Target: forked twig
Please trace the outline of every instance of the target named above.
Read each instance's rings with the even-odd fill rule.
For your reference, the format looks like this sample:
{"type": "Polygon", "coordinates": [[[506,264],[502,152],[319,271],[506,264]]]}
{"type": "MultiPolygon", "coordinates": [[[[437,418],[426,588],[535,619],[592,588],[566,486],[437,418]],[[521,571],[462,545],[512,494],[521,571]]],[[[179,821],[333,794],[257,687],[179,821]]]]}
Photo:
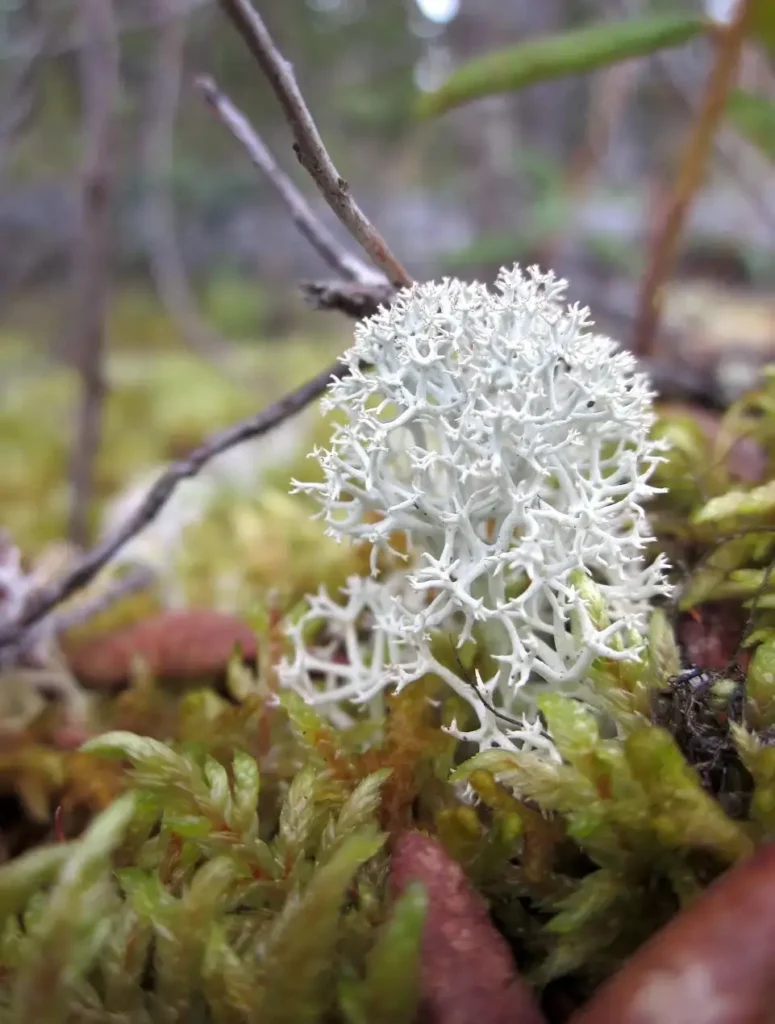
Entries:
{"type": "MultiPolygon", "coordinates": [[[[261,412],[209,438],[185,458],[172,463],[151,488],[138,508],[114,534],[92,549],[56,582],[33,593],[18,618],[0,628],[0,650],[22,648],[30,632],[66,600],[89,584],[131,539],[155,519],[181,482],[196,475],[216,456],[242,443],[263,436],[317,399],[334,379],[344,376],[349,369],[338,361],[295,390],[261,412]]],[[[281,103],[296,139],[296,150],[323,195],[345,225],[387,276],[384,280],[336,243],[323,246],[327,260],[353,287],[382,289],[381,294],[388,300],[393,287],[411,285],[411,280],[350,194],[348,186],[338,175],[299,91],[289,65],[275,47],[258,15],[248,4],[223,0],[221,5],[250,44],[281,103]]],[[[218,99],[218,112],[265,173],[274,161],[244,118],[221,94],[204,85],[210,101],[218,99]]],[[[277,187],[282,180],[286,205],[293,204],[294,219],[320,253],[320,239],[326,240],[326,232],[293,184],[275,166],[270,177],[277,187]]]]}
{"type": "Polygon", "coordinates": [[[106,321],[109,297],[108,273],[111,201],[115,178],[114,156],[115,140],[115,102],[120,86],[120,56],[112,0],[80,0],[79,11],[84,37],[80,60],[84,127],[84,163],[81,178],[81,222],[73,257],[73,308],[71,329],[80,384],[80,395],[69,469],[71,495],[68,529],[70,540],[84,546],[88,538],[89,514],[95,491],[94,471],[102,433],[105,394],[106,321]]]}
{"type": "Polygon", "coordinates": [[[384,280],[383,275],[373,270],[364,262],[349,252],[317,217],[303,194],[288,175],[281,169],[273,155],[249,121],[208,74],[196,78],[195,85],[211,109],[245,151],[253,164],[262,172],[273,186],[289,213],[294,224],[302,235],[334,271],[348,281],[366,284],[384,280]]]}
{"type": "Polygon", "coordinates": [[[308,172],[326,201],[342,223],[394,286],[404,287],[411,285],[412,279],[352,196],[349,185],[336,168],[323,142],[316,125],[298,86],[291,66],[278,50],[263,20],[248,0],[218,0],[220,7],[230,19],[260,66],[281,106],[294,138],[294,150],[301,164],[308,172]]]}

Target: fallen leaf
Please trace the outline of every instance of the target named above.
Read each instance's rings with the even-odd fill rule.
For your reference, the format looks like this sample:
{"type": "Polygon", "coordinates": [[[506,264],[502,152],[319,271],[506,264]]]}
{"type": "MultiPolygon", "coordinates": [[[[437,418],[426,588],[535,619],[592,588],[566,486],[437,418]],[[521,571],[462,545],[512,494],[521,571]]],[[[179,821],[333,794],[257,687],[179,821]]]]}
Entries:
{"type": "Polygon", "coordinates": [[[772,1018],[773,973],[775,969],[775,844],[769,844],[729,870],[646,944],[631,959],[571,1020],[571,1024],[762,1024],[772,1018]]]}
{"type": "Polygon", "coordinates": [[[397,839],[393,853],[391,884],[396,896],[402,894],[412,882],[420,882],[426,890],[429,902],[421,950],[421,1021],[425,1024],[543,1024],[543,1018],[528,986],[517,972],[509,946],[491,922],[484,902],[470,887],[462,869],[435,839],[417,832],[406,832],[397,839]]]}
{"type": "Polygon", "coordinates": [[[685,650],[688,662],[698,668],[711,671],[724,671],[732,665],[737,657],[737,662],[744,671],[747,667],[750,656],[747,652],[737,652],[744,633],[748,613],[739,603],[732,601],[705,604],[700,608],[683,614],[678,618],[677,637],[685,650]]]}
{"type": "Polygon", "coordinates": [[[257,656],[257,642],[253,632],[240,618],[207,610],[188,610],[163,612],[127,627],[90,639],[63,645],[69,668],[83,686],[103,690],[118,690],[128,685],[132,677],[133,665],[140,660],[155,679],[163,683],[194,682],[223,676],[233,656],[238,649],[244,662],[254,663],[257,656]]]}

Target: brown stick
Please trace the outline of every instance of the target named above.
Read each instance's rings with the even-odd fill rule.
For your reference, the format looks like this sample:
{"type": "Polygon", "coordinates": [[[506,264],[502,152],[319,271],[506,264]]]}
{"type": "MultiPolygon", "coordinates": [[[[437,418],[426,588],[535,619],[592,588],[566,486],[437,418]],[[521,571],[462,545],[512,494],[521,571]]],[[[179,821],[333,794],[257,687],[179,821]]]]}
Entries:
{"type": "Polygon", "coordinates": [[[48,619],[42,628],[49,630],[51,634],[61,634],[83,626],[121,601],[144,590],[149,590],[156,581],[156,573],[147,566],[136,566],[120,577],[114,580],[101,592],[75,606],[60,609],[48,619]]]}
{"type": "Polygon", "coordinates": [[[181,482],[196,475],[216,456],[240,444],[264,435],[303,409],[323,393],[333,379],[344,376],[349,370],[344,364],[337,362],[260,413],[214,435],[184,458],[173,463],[153,485],[138,508],[113,535],[91,550],[57,582],[36,592],[16,621],[0,628],[0,648],[17,645],[28,630],[74,593],[85,587],[128,541],[153,521],[181,482]]]}
{"type": "Polygon", "coordinates": [[[262,19],[248,0],[218,0],[220,7],[230,19],[257,61],[279,101],[295,140],[294,149],[301,164],[308,172],[326,201],[342,223],[394,286],[403,287],[411,285],[412,279],[391,251],[386,242],[361,209],[351,194],[349,184],[338,172],[325,146],[296,81],[292,68],[276,47],[262,19]]]}
{"type": "MultiPolygon", "coordinates": [[[[300,387],[261,412],[211,437],[187,457],[172,464],[150,489],[141,505],[116,532],[83,556],[78,563],[53,584],[41,588],[31,595],[21,613],[11,622],[0,624],[0,651],[7,655],[23,648],[35,629],[51,612],[75,593],[88,585],[126,543],[154,520],[182,481],[197,475],[214,457],[244,442],[264,435],[307,406],[324,392],[331,381],[347,374],[349,368],[338,361],[300,387]]],[[[321,179],[313,175],[318,186],[337,212],[335,201],[346,214],[342,219],[347,226],[349,218],[358,220],[359,242],[365,237],[373,250],[382,246],[382,263],[400,285],[409,285],[411,280],[349,195],[348,187],[339,178],[331,185],[326,172],[321,179]]],[[[298,132],[309,153],[321,153],[327,168],[333,167],[291,74],[274,47],[270,45],[269,66],[279,65],[294,87],[291,109],[307,119],[298,132]]],[[[364,294],[364,308],[368,308],[371,300],[369,288],[378,288],[387,302],[393,293],[389,282],[350,257],[347,263],[351,274],[358,273],[357,281],[348,280],[347,285],[362,287],[364,294]]],[[[239,137],[242,142],[250,139],[250,132],[239,137]]],[[[242,128],[251,128],[243,118],[242,128]]],[[[100,0],[81,1],[99,4],[100,0]]]]}
{"type": "Polygon", "coordinates": [[[68,534],[71,541],[82,546],[88,539],[88,519],[94,487],[93,469],[100,442],[103,400],[105,391],[104,366],[105,324],[108,296],[108,261],[111,195],[113,182],[113,108],[119,82],[119,51],[111,3],[107,0],[80,0],[80,16],[84,39],[81,56],[81,82],[84,117],[85,154],[81,185],[82,221],[73,267],[75,306],[73,318],[73,340],[81,385],[81,397],[70,467],[71,505],[68,534]]]}
{"type": "Polygon", "coordinates": [[[315,214],[305,197],[292,180],[279,166],[270,150],[244,115],[220,88],[212,77],[204,75],[196,78],[195,85],[213,112],[246,152],[254,166],[262,172],[274,187],[300,233],[331,268],[348,281],[367,284],[384,281],[384,275],[374,271],[364,262],[350,253],[334,236],[315,214]]]}
{"type": "Polygon", "coordinates": [[[318,281],[302,282],[301,289],[308,303],[316,309],[325,310],[336,310],[353,319],[359,319],[374,315],[381,305],[391,303],[396,291],[384,278],[380,283],[370,285],[343,281],[318,281]]]}
{"type": "Polygon", "coordinates": [[[713,148],[716,132],[723,117],[728,96],[737,75],[742,47],[753,8],[753,0],[740,0],[735,17],[729,26],[716,33],[717,57],[709,78],[702,106],[682,158],[678,177],[669,200],[650,258],[649,265],[643,281],[632,349],[636,355],[645,356],[651,352],[654,338],[658,328],[662,303],[661,290],[673,266],[681,234],[694,197],[700,185],[713,148]]]}

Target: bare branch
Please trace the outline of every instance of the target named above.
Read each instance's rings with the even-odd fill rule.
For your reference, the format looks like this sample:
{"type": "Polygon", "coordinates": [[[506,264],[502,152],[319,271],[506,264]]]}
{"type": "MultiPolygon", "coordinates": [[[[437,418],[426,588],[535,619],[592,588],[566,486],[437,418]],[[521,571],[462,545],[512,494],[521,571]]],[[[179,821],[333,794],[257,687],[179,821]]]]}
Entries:
{"type": "Polygon", "coordinates": [[[113,109],[119,83],[119,51],[111,3],[107,0],[80,0],[80,17],[85,38],[81,59],[81,84],[84,113],[85,156],[82,178],[82,222],[73,262],[75,308],[72,329],[81,386],[81,399],[70,467],[71,504],[69,536],[74,543],[84,546],[88,532],[88,516],[93,490],[93,466],[99,448],[104,392],[104,338],[108,288],[108,264],[110,205],[113,180],[113,109]]]}
{"type": "Polygon", "coordinates": [[[103,591],[73,607],[69,607],[59,610],[46,621],[45,628],[48,633],[55,635],[83,626],[115,605],[128,597],[150,588],[156,580],[156,573],[147,566],[137,566],[108,584],[103,591]]]}
{"type": "Polygon", "coordinates": [[[304,196],[289,176],[280,168],[271,152],[245,116],[222,91],[211,76],[201,76],[196,79],[195,85],[215,114],[246,152],[252,162],[266,177],[274,187],[299,231],[332,269],[348,281],[368,283],[386,282],[383,275],[374,271],[364,262],[347,251],[318,218],[304,196]]]}
{"type": "MultiPolygon", "coordinates": [[[[149,490],[142,503],[117,531],[86,554],[55,583],[40,588],[31,594],[14,620],[0,625],[0,652],[21,650],[38,625],[61,604],[92,581],[124,545],[154,520],[181,482],[196,475],[216,456],[240,444],[264,435],[306,407],[326,390],[331,381],[348,374],[348,367],[338,361],[263,411],[211,437],[187,457],[172,464],[149,490]]],[[[298,89],[289,67],[274,47],[261,21],[249,5],[237,4],[234,11],[247,11],[253,16],[247,27],[262,30],[258,50],[271,75],[279,71],[278,95],[285,98],[301,159],[332,208],[397,287],[411,284],[411,280],[350,195],[348,187],[335,170],[298,89]]],[[[349,285],[364,287],[365,267],[350,257],[347,261],[348,273],[359,277],[349,285]]],[[[381,287],[386,299],[390,297],[391,286],[372,272],[367,285],[381,287]]],[[[85,5],[100,4],[101,0],[81,0],[85,5]]],[[[233,5],[224,1],[222,5],[229,14],[233,5]]],[[[243,132],[240,141],[252,136],[243,132]]],[[[235,122],[249,128],[244,120],[235,122]]]]}
{"type": "Polygon", "coordinates": [[[680,163],[678,176],[668,200],[663,220],[659,226],[642,284],[632,349],[638,355],[643,356],[651,353],[660,318],[663,286],[672,268],[682,232],[694,198],[701,185],[712,152],[717,132],[725,111],[727,98],[735,83],[741,58],[742,48],[754,11],[753,0],[740,0],[734,19],[718,33],[716,58],[707,83],[703,100],[680,163]]]}
{"type": "Polygon", "coordinates": [[[396,291],[385,279],[380,283],[373,285],[354,283],[347,281],[325,281],[303,282],[301,288],[308,303],[316,309],[325,310],[336,310],[354,319],[359,319],[374,315],[382,304],[391,303],[396,291]]]}
{"type": "Polygon", "coordinates": [[[220,7],[231,20],[261,68],[277,98],[294,137],[294,150],[301,164],[308,172],[328,204],[356,241],[363,247],[374,263],[397,288],[411,285],[412,280],[380,234],[361,209],[351,194],[349,184],[338,172],[325,146],[296,81],[292,68],[276,47],[262,19],[248,0],[218,0],[220,7]]]}
{"type": "Polygon", "coordinates": [[[211,437],[187,456],[171,465],[150,489],[144,500],[118,531],[89,552],[57,582],[34,593],[21,614],[14,622],[0,627],[0,649],[20,645],[26,633],[60,604],[91,582],[125,544],[153,521],[181,482],[195,476],[216,456],[238,445],[266,434],[303,409],[322,394],[332,380],[343,376],[349,371],[345,365],[337,361],[297,389],[259,413],[211,437]]]}

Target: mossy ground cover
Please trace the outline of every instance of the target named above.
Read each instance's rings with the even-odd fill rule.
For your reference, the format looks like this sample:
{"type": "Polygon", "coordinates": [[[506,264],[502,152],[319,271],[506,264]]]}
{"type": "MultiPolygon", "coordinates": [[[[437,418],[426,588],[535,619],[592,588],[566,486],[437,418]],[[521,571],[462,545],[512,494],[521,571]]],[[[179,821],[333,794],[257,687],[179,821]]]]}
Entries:
{"type": "MultiPolygon", "coordinates": [[[[394,845],[411,828],[437,838],[487,904],[491,919],[553,1020],[563,1020],[714,879],[774,837],[775,823],[775,375],[766,374],[762,387],[732,408],[713,432],[701,429],[691,412],[663,414],[656,429],[674,445],[657,479],[665,489],[649,510],[657,541],[672,557],[678,598],[655,612],[640,661],[595,663],[592,670],[600,714],[568,698],[546,695],[540,708],[562,760],[497,751],[474,754],[443,728],[465,710],[430,676],[384,702],[383,715],[338,728],[278,685],[275,667],[286,646],[283,623],[309,592],[367,571],[368,551],[329,542],[304,498],[287,494],[290,477],[316,469],[305,457],[270,470],[254,493],[223,494],[185,535],[174,570],[186,604],[238,614],[256,632],[258,656],[250,665],[236,656],[222,680],[167,684],[136,664],[129,684],[116,693],[86,693],[88,741],[77,749],[63,741],[62,708],[44,701],[0,738],[4,865],[0,870],[0,1020],[52,1022],[330,1022],[404,1024],[420,1018],[421,935],[429,911],[427,893],[412,886],[396,900],[389,884],[394,845]],[[759,475],[740,474],[740,439],[757,446],[759,475]]],[[[157,355],[116,350],[109,365],[113,383],[98,474],[100,497],[107,498],[143,468],[182,453],[207,433],[246,414],[325,364],[335,342],[304,338],[240,351],[256,387],[241,390],[173,344],[157,355]]],[[[2,520],[33,559],[62,534],[66,437],[61,425],[73,400],[74,380],[60,370],[18,385],[2,401],[2,520]]],[[[141,593],[94,620],[78,636],[95,636],[153,613],[159,596],[141,593]]],[[[10,674],[2,681],[9,699],[29,682],[10,674]]],[[[308,444],[325,438],[330,424],[314,422],[308,444]]],[[[471,668],[487,652],[465,652],[471,668]]]]}

